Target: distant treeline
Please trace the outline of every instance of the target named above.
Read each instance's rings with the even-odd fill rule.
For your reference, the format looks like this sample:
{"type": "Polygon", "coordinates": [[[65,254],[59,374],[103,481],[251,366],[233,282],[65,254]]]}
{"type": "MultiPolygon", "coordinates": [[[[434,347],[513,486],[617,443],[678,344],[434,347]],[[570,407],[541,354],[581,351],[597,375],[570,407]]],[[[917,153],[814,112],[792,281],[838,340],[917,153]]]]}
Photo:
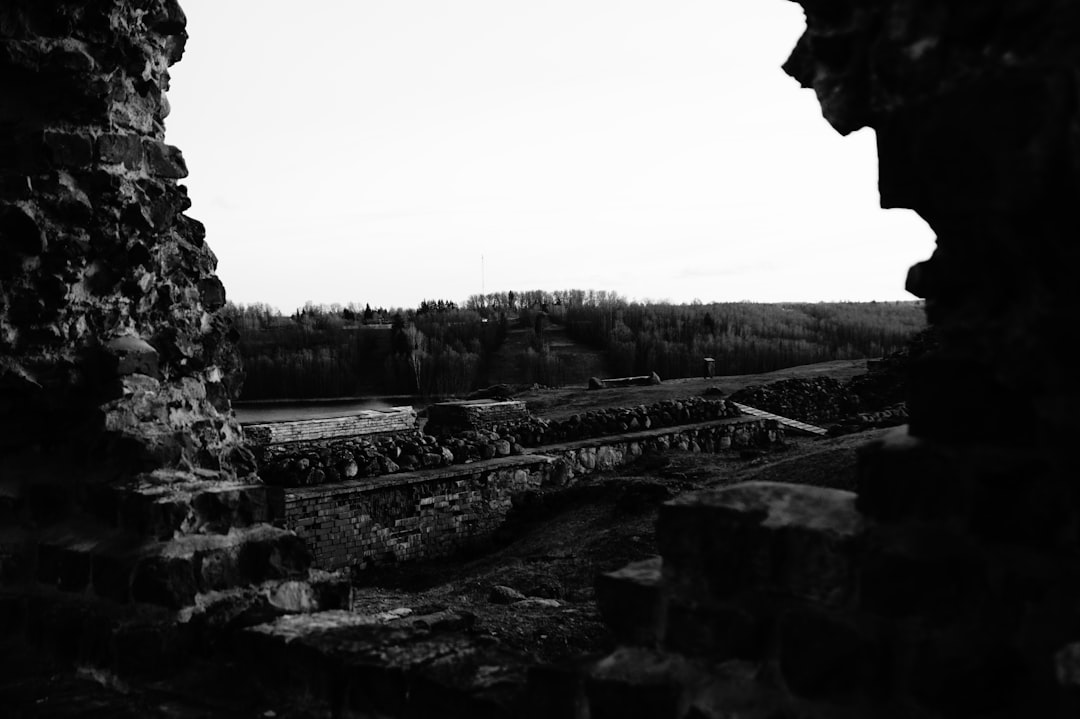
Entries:
{"type": "Polygon", "coordinates": [[[367,394],[422,394],[428,396],[458,393],[476,386],[485,358],[501,344],[506,332],[506,322],[489,322],[475,311],[458,309],[454,303],[441,301],[423,304],[416,310],[307,305],[287,318],[266,305],[228,305],[226,309],[240,333],[240,349],[246,375],[241,398],[247,399],[343,397],[367,394]]]}
{"type": "MultiPolygon", "coordinates": [[[[513,325],[529,328],[530,340],[521,367],[545,367],[554,360],[545,339],[545,327],[563,325],[569,338],[605,353],[609,377],[657,373],[663,378],[701,376],[704,357],[714,357],[716,374],[744,374],[830,360],[881,356],[900,348],[910,336],[926,325],[921,303],[907,302],[762,304],[758,303],[671,304],[629,302],[613,293],[578,290],[551,292],[535,291],[473,295],[461,306],[445,300],[425,301],[415,309],[308,304],[287,317],[266,305],[228,305],[227,310],[240,334],[246,376],[243,399],[335,397],[374,394],[461,395],[486,384],[486,365],[513,325]]],[[[521,380],[524,384],[550,373],[559,382],[584,382],[587,378],[568,378],[565,373],[528,372],[521,380]]]]}
{"type": "Polygon", "coordinates": [[[580,305],[567,307],[561,314],[570,338],[604,350],[613,376],[624,376],[656,372],[663,378],[701,375],[705,357],[714,358],[716,374],[749,374],[837,359],[877,357],[899,349],[912,334],[926,326],[921,303],[796,303],[774,304],[738,303],[675,305],[666,304],[580,305]]]}

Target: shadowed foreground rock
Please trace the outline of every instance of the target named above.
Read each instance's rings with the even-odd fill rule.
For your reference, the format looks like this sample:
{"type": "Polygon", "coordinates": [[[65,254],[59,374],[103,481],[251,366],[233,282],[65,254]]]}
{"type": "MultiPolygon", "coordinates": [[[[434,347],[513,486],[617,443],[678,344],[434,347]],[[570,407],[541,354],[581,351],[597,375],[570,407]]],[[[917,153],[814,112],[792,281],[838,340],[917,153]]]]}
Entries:
{"type": "MultiPolygon", "coordinates": [[[[603,605],[617,628],[630,616],[664,616],[655,632],[621,630],[623,639],[660,645],[662,659],[642,660],[641,670],[688,656],[751,663],[753,684],[774,702],[775,716],[1068,717],[1080,715],[1080,676],[1075,659],[1080,644],[1077,459],[1070,446],[1077,432],[1078,375],[1066,339],[1080,306],[1077,290],[1080,129],[1075,78],[1080,64],[1080,6],[1068,1],[959,3],[891,1],[866,3],[804,1],[808,28],[784,69],[817,93],[826,119],[843,134],[868,125],[877,131],[882,206],[914,208],[939,235],[934,256],[909,271],[907,288],[923,298],[940,343],[911,361],[910,423],[861,451],[857,497],[843,493],[814,496],[759,483],[681,499],[665,508],[659,529],[663,568],[647,583],[636,572],[604,578],[604,597],[621,581],[640,606],[603,605]]],[[[729,716],[730,705],[708,705],[702,685],[673,669],[663,670],[664,708],[640,711],[624,694],[581,694],[593,716],[729,716]]]]}

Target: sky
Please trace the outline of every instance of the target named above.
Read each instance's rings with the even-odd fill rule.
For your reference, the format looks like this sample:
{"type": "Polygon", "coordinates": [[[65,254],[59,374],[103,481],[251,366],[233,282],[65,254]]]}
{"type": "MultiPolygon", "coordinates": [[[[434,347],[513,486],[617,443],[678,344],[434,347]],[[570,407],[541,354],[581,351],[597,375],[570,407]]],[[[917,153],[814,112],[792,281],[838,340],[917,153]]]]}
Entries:
{"type": "Polygon", "coordinates": [[[934,235],[910,210],[880,210],[873,130],[841,137],[824,121],[812,90],[804,90],[780,69],[804,27],[801,7],[785,0],[309,0],[301,6],[279,0],[183,0],[190,36],[183,61],[173,67],[166,140],[182,149],[189,168],[190,215],[205,223],[230,300],[247,304],[263,301],[288,313],[307,302],[410,307],[427,298],[460,301],[483,291],[578,288],[614,291],[632,300],[764,302],[915,299],[903,290],[907,267],[931,255],[934,235]]]}

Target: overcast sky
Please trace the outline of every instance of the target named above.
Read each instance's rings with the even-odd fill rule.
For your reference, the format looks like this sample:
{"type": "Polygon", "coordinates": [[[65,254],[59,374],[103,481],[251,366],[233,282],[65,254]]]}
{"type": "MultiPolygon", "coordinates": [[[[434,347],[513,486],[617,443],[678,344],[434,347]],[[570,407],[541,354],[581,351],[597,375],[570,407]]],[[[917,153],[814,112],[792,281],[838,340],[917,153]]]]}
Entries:
{"type": "Polygon", "coordinates": [[[305,302],[413,306],[424,298],[461,300],[482,290],[609,289],[633,299],[793,301],[914,299],[902,289],[907,267],[931,254],[933,236],[924,223],[910,211],[879,209],[874,137],[868,129],[842,139],[823,121],[816,99],[779,69],[804,27],[800,6],[784,0],[314,0],[301,4],[277,0],[183,0],[191,34],[184,60],[174,68],[166,139],[184,150],[193,216],[203,221],[232,301],[266,302],[288,313],[305,302]]]}

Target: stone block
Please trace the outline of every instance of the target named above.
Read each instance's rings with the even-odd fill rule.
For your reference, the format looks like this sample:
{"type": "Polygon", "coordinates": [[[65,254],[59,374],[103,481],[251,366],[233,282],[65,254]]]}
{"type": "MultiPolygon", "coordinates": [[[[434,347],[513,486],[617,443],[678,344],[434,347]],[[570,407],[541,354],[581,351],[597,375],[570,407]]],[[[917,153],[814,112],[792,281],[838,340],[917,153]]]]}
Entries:
{"type": "Polygon", "coordinates": [[[906,425],[889,431],[886,435],[859,448],[857,456],[856,507],[866,516],[882,522],[893,522],[908,518],[943,518],[961,516],[966,513],[969,496],[969,484],[954,450],[941,444],[913,437],[906,425]]]}
{"type": "Polygon", "coordinates": [[[663,648],[690,657],[700,657],[718,661],[733,659],[761,659],[767,639],[766,635],[768,624],[759,615],[762,605],[735,601],[719,605],[703,606],[691,604],[678,600],[670,600],[666,606],[663,637],[663,648]]]}
{"type": "Polygon", "coordinates": [[[1075,470],[1054,467],[1044,453],[1006,450],[994,447],[978,447],[968,458],[972,494],[968,526],[971,532],[984,540],[1033,546],[1057,550],[1075,545],[1074,514],[1076,510],[1074,486],[1076,481],[1075,470]]]}
{"type": "Polygon", "coordinates": [[[960,626],[948,631],[926,636],[911,642],[914,646],[907,669],[908,675],[907,690],[923,708],[942,716],[993,716],[1008,707],[1014,709],[1005,716],[1065,716],[1061,714],[1029,714],[1021,708],[1024,701],[1047,705],[1054,701],[1052,668],[1031,665],[1021,651],[987,632],[960,626]],[[1048,676],[1038,677],[1045,669],[1048,676]]]}
{"type": "Polygon", "coordinates": [[[178,609],[191,604],[198,590],[195,562],[189,557],[172,557],[160,555],[154,555],[143,558],[137,565],[131,579],[131,596],[133,601],[160,605],[174,609],[178,609]]]}
{"type": "Polygon", "coordinates": [[[673,598],[691,605],[711,606],[723,602],[741,592],[752,589],[836,605],[848,602],[853,596],[855,575],[854,568],[863,532],[863,521],[855,508],[855,494],[846,491],[770,482],[749,482],[722,489],[691,493],[662,505],[657,526],[657,541],[664,560],[664,577],[673,598]]]}
{"type": "Polygon", "coordinates": [[[111,340],[106,344],[106,350],[114,367],[117,376],[126,376],[134,374],[139,374],[160,378],[158,351],[146,341],[138,337],[130,335],[125,335],[111,340]]]}
{"type": "Polygon", "coordinates": [[[120,603],[126,603],[131,601],[132,574],[138,559],[123,552],[97,552],[92,557],[92,580],[94,593],[98,596],[120,603]]]}
{"type": "Polygon", "coordinates": [[[89,583],[91,575],[91,557],[89,553],[77,546],[66,546],[60,543],[44,543],[38,546],[37,558],[39,582],[53,586],[63,591],[82,591],[89,583]]]}
{"type": "Polygon", "coordinates": [[[143,158],[142,140],[139,135],[131,134],[104,133],[97,138],[97,157],[99,162],[106,164],[122,164],[126,169],[133,170],[137,169],[141,166],[143,158]]]}
{"type": "Polygon", "coordinates": [[[556,664],[540,664],[529,667],[527,671],[526,709],[525,719],[544,719],[555,718],[578,719],[587,716],[587,706],[584,685],[585,668],[590,659],[581,658],[573,662],[556,664]]]}
{"type": "Polygon", "coordinates": [[[953,620],[981,606],[990,586],[990,568],[985,555],[974,538],[943,525],[916,525],[878,528],[868,540],[858,573],[859,603],[864,610],[890,617],[916,616],[939,622],[953,620]]]}
{"type": "Polygon", "coordinates": [[[92,163],[94,155],[93,142],[90,136],[80,133],[57,131],[46,131],[43,136],[43,144],[52,164],[56,167],[75,169],[87,167],[92,163]]]}
{"type": "Polygon", "coordinates": [[[157,140],[144,138],[142,145],[147,168],[152,176],[170,179],[183,179],[189,174],[181,151],[177,148],[157,140]]]}
{"type": "Polygon", "coordinates": [[[842,616],[812,608],[790,609],[780,616],[777,628],[778,664],[786,686],[798,696],[813,699],[841,700],[857,693],[880,696],[885,688],[887,666],[883,649],[870,629],[860,625],[848,615],[842,616]]]}
{"type": "Polygon", "coordinates": [[[664,601],[661,584],[661,557],[657,557],[632,563],[617,571],[599,575],[596,582],[596,600],[600,613],[616,640],[621,643],[654,646],[662,634],[662,624],[664,616],[664,601]]]}
{"type": "Polygon", "coordinates": [[[590,719],[680,719],[691,701],[685,686],[688,672],[684,662],[676,655],[665,655],[646,650],[623,648],[596,663],[586,679],[585,686],[590,719]]]}

